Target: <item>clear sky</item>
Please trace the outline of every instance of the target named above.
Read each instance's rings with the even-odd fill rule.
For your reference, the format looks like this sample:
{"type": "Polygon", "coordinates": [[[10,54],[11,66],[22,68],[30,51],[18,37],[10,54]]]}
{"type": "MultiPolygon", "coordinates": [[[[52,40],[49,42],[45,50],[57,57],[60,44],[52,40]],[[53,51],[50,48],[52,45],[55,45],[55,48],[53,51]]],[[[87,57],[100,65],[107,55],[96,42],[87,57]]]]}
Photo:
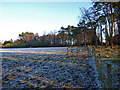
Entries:
{"type": "Polygon", "coordinates": [[[57,31],[59,30],[61,26],[67,27],[68,25],[72,25],[77,26],[78,21],[78,17],[80,14],[80,12],[79,7],[83,7],[88,8],[93,5],[92,4],[91,2],[4,2],[0,3],[1,12],[0,17],[0,40],[4,40],[3,41],[12,39],[15,40],[19,37],[18,36],[20,33],[28,31],[29,32],[38,33],[39,35],[43,35],[44,32],[49,33],[50,31],[57,30],[57,31]]]}

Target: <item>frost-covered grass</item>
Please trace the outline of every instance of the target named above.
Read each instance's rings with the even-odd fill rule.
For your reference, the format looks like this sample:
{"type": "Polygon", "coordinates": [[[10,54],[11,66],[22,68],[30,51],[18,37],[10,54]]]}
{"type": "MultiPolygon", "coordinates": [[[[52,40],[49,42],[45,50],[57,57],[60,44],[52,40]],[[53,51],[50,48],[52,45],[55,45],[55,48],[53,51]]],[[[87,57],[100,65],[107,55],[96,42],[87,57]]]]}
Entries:
{"type": "Polygon", "coordinates": [[[1,56],[2,62],[2,84],[3,88],[57,88],[99,88],[100,86],[97,80],[96,72],[94,67],[91,63],[91,55],[88,51],[86,47],[81,47],[79,48],[69,48],[71,52],[71,56],[69,58],[67,55],[67,48],[49,48],[43,49],[39,48],[35,49],[31,49],[23,50],[25,49],[19,50],[2,50],[2,58],[1,56]]]}
{"type": "Polygon", "coordinates": [[[43,50],[39,52],[39,50],[37,51],[14,51],[3,51],[2,56],[3,66],[2,64],[3,74],[3,88],[8,87],[12,88],[15,87],[19,88],[30,87],[38,88],[53,87],[51,88],[57,87],[61,88],[65,87],[69,88],[73,88],[78,87],[76,88],[94,87],[98,87],[97,83],[94,78],[95,78],[94,67],[93,69],[92,66],[89,65],[88,61],[90,58],[89,54],[85,48],[75,48],[77,49],[71,48],[71,56],[69,59],[67,56],[66,48],[65,48],[61,50],[56,49],[56,50],[50,49],[46,51],[43,50]],[[93,73],[94,75],[90,75],[93,73]]]}

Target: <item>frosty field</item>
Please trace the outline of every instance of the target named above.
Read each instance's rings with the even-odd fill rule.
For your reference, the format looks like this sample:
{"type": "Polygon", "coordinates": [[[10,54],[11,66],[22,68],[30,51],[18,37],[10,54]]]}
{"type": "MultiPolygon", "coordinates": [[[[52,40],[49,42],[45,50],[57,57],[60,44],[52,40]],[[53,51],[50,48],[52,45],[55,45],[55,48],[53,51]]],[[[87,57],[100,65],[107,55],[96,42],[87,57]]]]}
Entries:
{"type": "MultiPolygon", "coordinates": [[[[91,54],[88,51],[86,47],[73,48],[69,48],[71,52],[71,57],[68,57],[67,52],[67,47],[54,47],[52,48],[25,48],[19,49],[21,48],[7,49],[1,49],[2,55],[1,59],[2,61],[2,88],[101,88],[101,83],[99,78],[99,74],[96,68],[96,64],[93,59],[91,54]]],[[[114,80],[117,82],[113,84],[113,87],[118,87],[114,85],[120,85],[119,81],[117,81],[120,77],[120,76],[116,76],[116,77],[114,80]]],[[[116,70],[120,69],[119,68],[120,67],[115,64],[111,67],[119,67],[117,68],[119,69],[115,69],[117,74],[119,74],[120,72],[116,70]]],[[[109,62],[104,62],[107,63],[111,63],[109,62]]]]}

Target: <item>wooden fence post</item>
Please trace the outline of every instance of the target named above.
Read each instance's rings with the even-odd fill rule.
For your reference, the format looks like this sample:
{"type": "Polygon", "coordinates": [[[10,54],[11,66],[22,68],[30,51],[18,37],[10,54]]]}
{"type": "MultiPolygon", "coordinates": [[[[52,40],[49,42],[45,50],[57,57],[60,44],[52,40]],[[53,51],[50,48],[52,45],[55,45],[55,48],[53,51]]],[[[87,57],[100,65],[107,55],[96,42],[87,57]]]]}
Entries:
{"type": "Polygon", "coordinates": [[[108,87],[111,88],[112,88],[112,79],[111,68],[111,64],[107,64],[107,70],[108,82],[108,87]]]}
{"type": "Polygon", "coordinates": [[[101,64],[101,60],[100,55],[99,53],[99,64],[101,64]]]}
{"type": "Polygon", "coordinates": [[[70,48],[69,50],[67,47],[67,57],[70,58],[71,56],[70,48]]]}

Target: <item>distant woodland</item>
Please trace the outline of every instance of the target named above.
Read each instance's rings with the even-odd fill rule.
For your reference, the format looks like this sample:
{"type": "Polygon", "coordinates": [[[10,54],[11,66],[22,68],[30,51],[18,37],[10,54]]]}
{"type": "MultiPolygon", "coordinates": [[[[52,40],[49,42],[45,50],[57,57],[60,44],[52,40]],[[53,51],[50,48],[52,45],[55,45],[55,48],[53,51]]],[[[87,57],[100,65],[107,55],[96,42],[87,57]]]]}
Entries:
{"type": "Polygon", "coordinates": [[[112,49],[113,45],[120,45],[120,2],[94,2],[92,7],[88,8],[90,9],[80,8],[80,16],[78,16],[79,20],[77,27],[68,25],[68,27],[63,27],[62,25],[59,31],[51,31],[51,32],[47,34],[43,34],[42,36],[39,36],[38,33],[35,34],[31,32],[23,32],[17,36],[20,38],[14,41],[12,39],[8,41],[6,41],[0,46],[4,48],[6,47],[13,48],[38,47],[58,46],[72,46],[89,45],[93,45],[97,47],[99,45],[103,45],[107,47],[110,46],[112,49]]]}

